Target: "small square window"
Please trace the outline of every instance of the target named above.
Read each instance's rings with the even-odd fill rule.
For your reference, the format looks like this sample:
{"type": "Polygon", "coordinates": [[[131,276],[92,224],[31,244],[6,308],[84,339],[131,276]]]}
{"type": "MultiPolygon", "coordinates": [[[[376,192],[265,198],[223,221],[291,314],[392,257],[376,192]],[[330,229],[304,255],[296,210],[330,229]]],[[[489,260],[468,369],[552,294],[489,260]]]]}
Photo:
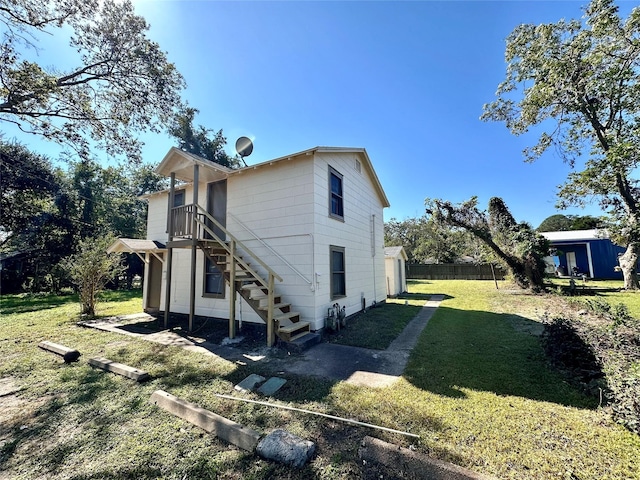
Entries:
{"type": "Polygon", "coordinates": [[[343,190],[343,176],[334,169],[330,167],[329,172],[329,215],[335,218],[344,219],[343,190]]]}
{"type": "Polygon", "coordinates": [[[186,193],[184,189],[180,190],[178,190],[174,191],[174,197],[173,207],[177,207],[185,205],[185,195],[186,193]]]}

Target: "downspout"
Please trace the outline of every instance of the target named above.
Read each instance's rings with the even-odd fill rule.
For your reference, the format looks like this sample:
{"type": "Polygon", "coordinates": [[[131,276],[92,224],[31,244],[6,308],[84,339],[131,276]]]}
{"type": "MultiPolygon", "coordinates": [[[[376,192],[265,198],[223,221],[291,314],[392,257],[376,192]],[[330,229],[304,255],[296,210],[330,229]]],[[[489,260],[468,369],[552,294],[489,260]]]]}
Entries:
{"type": "Polygon", "coordinates": [[[375,260],[376,254],[375,229],[375,225],[376,215],[372,213],[371,218],[371,229],[372,235],[371,233],[372,246],[371,257],[372,255],[373,278],[374,291],[373,294],[374,300],[374,304],[377,304],[376,293],[377,293],[376,288],[376,267],[375,260]]]}

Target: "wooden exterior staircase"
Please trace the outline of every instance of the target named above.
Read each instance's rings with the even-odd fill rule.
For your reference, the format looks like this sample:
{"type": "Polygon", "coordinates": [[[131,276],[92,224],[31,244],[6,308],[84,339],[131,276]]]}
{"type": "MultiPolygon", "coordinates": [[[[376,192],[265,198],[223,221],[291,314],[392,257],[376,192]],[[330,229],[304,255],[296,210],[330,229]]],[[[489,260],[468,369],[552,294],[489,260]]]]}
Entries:
{"type": "Polygon", "coordinates": [[[310,323],[301,319],[300,313],[293,310],[290,304],[283,302],[282,297],[276,293],[275,281],[283,281],[281,277],[203,208],[196,203],[172,208],[169,217],[170,232],[170,240],[167,244],[167,248],[187,248],[200,249],[222,272],[231,292],[230,307],[230,338],[235,337],[235,304],[236,294],[240,295],[267,325],[267,345],[272,347],[276,336],[286,342],[290,342],[310,333],[310,323]]]}

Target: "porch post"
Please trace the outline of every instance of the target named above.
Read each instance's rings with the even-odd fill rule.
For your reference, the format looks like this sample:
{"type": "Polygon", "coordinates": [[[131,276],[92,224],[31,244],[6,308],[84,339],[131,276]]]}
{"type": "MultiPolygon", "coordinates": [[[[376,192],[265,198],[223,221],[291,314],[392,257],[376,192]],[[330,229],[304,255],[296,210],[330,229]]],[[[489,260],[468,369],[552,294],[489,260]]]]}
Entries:
{"type": "Polygon", "coordinates": [[[171,283],[172,263],[172,253],[173,249],[171,245],[173,238],[173,211],[175,188],[175,173],[172,171],[170,179],[170,186],[169,201],[167,219],[167,232],[168,236],[167,249],[167,269],[165,291],[164,328],[168,328],[168,323],[170,311],[171,283]]]}
{"type": "Polygon", "coordinates": [[[199,166],[196,162],[194,165],[193,196],[191,219],[191,236],[192,240],[191,253],[191,270],[190,293],[190,303],[189,318],[188,331],[192,333],[193,327],[193,321],[195,312],[196,280],[196,269],[197,249],[199,237],[198,234],[197,215],[199,172],[199,166]]]}
{"type": "Polygon", "coordinates": [[[235,325],[236,301],[236,291],[235,287],[236,277],[236,263],[235,259],[236,249],[236,245],[235,240],[230,240],[230,279],[229,284],[230,294],[229,317],[229,338],[234,340],[236,332],[235,325]]]}
{"type": "Polygon", "coordinates": [[[594,269],[592,257],[591,247],[591,243],[587,241],[586,246],[587,258],[588,260],[589,274],[592,279],[595,278],[595,274],[594,269]]]}

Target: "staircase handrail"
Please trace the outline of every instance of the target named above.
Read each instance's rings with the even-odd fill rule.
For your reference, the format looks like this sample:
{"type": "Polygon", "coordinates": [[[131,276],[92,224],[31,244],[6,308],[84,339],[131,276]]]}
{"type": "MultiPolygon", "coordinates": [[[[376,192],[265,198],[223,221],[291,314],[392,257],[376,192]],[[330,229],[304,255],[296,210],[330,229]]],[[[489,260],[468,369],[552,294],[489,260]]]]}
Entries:
{"type": "MultiPolygon", "coordinates": [[[[226,243],[226,242],[219,238],[211,228],[203,221],[197,217],[203,216],[226,234],[229,239],[235,241],[237,245],[263,267],[269,274],[282,283],[283,279],[274,271],[251,250],[232,234],[218,221],[199,205],[195,204],[197,211],[196,219],[199,225],[210,235],[217,241],[231,254],[231,250],[226,243]]],[[[251,273],[259,278],[259,275],[251,269],[249,265],[242,259],[238,257],[235,257],[238,262],[251,273]]]]}
{"type": "Polygon", "coordinates": [[[228,212],[227,214],[232,217],[235,221],[266,248],[274,254],[278,258],[296,274],[311,286],[313,286],[313,282],[307,278],[292,265],[280,254],[276,251],[261,238],[256,235],[253,231],[234,215],[228,212]]]}

